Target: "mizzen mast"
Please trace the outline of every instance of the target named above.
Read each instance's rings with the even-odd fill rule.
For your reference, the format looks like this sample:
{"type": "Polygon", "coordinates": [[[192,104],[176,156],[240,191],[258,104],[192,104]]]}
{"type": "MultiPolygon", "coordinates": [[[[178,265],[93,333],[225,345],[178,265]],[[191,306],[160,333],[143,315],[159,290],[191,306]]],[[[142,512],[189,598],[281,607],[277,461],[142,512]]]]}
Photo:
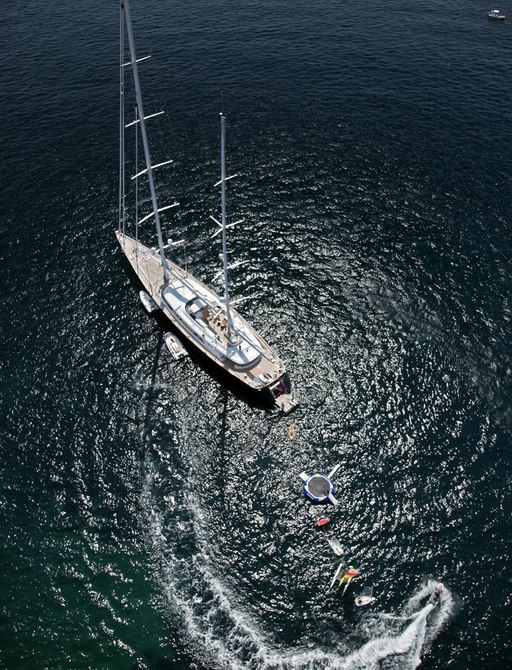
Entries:
{"type": "Polygon", "coordinates": [[[219,228],[213,236],[222,233],[222,251],[223,269],[217,276],[223,275],[224,291],[224,301],[228,331],[228,337],[231,344],[237,344],[243,337],[235,328],[231,314],[229,292],[228,271],[230,267],[234,267],[241,263],[236,263],[231,266],[228,265],[227,242],[227,229],[237,225],[240,221],[227,224],[226,204],[226,181],[237,176],[236,174],[226,178],[225,153],[225,115],[221,111],[220,115],[221,125],[221,180],[214,185],[216,186],[221,185],[221,223],[213,216],[209,217],[218,224],[219,228]]]}

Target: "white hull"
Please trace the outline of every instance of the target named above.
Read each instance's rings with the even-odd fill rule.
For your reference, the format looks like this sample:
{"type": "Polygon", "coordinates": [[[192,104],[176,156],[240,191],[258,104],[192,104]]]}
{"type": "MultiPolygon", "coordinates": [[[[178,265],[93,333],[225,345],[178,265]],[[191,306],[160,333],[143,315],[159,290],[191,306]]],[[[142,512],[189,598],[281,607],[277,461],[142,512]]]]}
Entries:
{"type": "Polygon", "coordinates": [[[335,572],[334,576],[332,578],[329,588],[329,590],[333,588],[335,583],[340,578],[343,573],[344,567],[344,562],[342,561],[339,565],[335,572]]]}
{"type": "Polygon", "coordinates": [[[333,552],[338,556],[342,556],[344,552],[343,553],[343,548],[341,544],[337,539],[333,538],[328,540],[328,542],[333,552]]]}
{"type": "Polygon", "coordinates": [[[252,389],[264,392],[271,398],[289,392],[289,385],[284,365],[265,341],[235,310],[231,309],[233,322],[243,338],[235,343],[229,341],[223,318],[224,306],[220,297],[211,289],[170,260],[165,260],[172,273],[165,284],[160,257],[157,250],[149,248],[127,235],[117,232],[117,237],[122,249],[150,297],[175,327],[183,338],[193,344],[213,362],[235,378],[252,389]],[[275,385],[277,392],[271,390],[275,385]]]}
{"type": "Polygon", "coordinates": [[[498,10],[492,10],[488,15],[489,19],[496,20],[503,20],[507,17],[498,10]]]}
{"type": "Polygon", "coordinates": [[[119,177],[119,226],[117,237],[122,249],[148,294],[141,297],[148,311],[153,310],[152,300],[165,315],[184,339],[194,345],[212,362],[239,382],[259,393],[265,400],[275,403],[278,396],[280,406],[285,413],[296,405],[288,394],[290,382],[284,366],[265,341],[230,305],[228,273],[227,230],[240,222],[227,223],[226,204],[226,182],[237,175],[226,176],[225,145],[225,116],[221,112],[221,180],[215,185],[221,187],[221,220],[211,217],[219,227],[213,238],[221,232],[223,269],[223,298],[182,268],[166,258],[165,249],[178,243],[164,244],[160,215],[178,205],[177,202],[160,207],[158,202],[153,171],[170,164],[172,160],[152,163],[145,120],[161,115],[163,111],[145,115],[140,84],[138,63],[147,60],[148,56],[137,59],[129,0],[120,0],[120,83],[119,90],[120,130],[119,153],[120,164],[119,177]],[[135,164],[138,170],[138,139],[142,140],[145,167],[131,176],[130,181],[136,180],[134,186],[129,188],[129,194],[135,197],[136,214],[135,219],[135,238],[126,234],[127,218],[127,169],[132,163],[126,160],[125,130],[133,126],[135,133],[135,164]],[[132,71],[135,101],[135,118],[126,124],[125,109],[128,105],[125,84],[125,69],[128,65],[132,71]],[[151,218],[155,227],[157,248],[149,248],[138,241],[139,227],[151,218]],[[152,210],[139,218],[139,180],[142,176],[147,183],[152,210]],[[125,52],[125,26],[128,38],[129,60],[125,52]]]}
{"type": "Polygon", "coordinates": [[[144,308],[148,314],[153,314],[160,309],[150,296],[144,291],[140,291],[139,297],[144,308]]]}
{"type": "Polygon", "coordinates": [[[171,354],[176,361],[184,357],[188,356],[188,352],[183,346],[180,340],[174,333],[169,332],[165,334],[164,339],[166,345],[171,354]]]}

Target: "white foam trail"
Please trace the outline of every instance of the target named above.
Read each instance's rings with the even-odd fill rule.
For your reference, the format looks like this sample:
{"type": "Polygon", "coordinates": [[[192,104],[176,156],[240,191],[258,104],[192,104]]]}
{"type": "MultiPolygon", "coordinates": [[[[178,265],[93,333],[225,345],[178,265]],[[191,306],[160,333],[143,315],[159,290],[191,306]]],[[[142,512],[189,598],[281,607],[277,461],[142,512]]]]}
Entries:
{"type": "Polygon", "coordinates": [[[341,667],[352,670],[369,670],[380,668],[383,660],[389,660],[385,668],[400,670],[412,670],[421,664],[421,654],[427,651],[431,643],[453,612],[453,599],[446,587],[437,605],[428,603],[418,610],[424,598],[431,594],[437,582],[430,580],[419,589],[410,599],[407,603],[402,617],[393,617],[381,616],[382,621],[401,622],[407,626],[401,633],[394,635],[388,635],[384,633],[368,642],[347,657],[341,667]]]}
{"type": "MultiPolygon", "coordinates": [[[[348,653],[341,647],[328,650],[319,649],[294,651],[280,648],[238,602],[237,598],[220,576],[216,575],[207,555],[207,536],[201,510],[184,492],[180,506],[190,514],[194,537],[194,551],[188,556],[180,556],[169,536],[176,525],[174,521],[166,527],[164,513],[159,508],[152,491],[152,485],[158,478],[154,470],[149,467],[144,496],[150,512],[150,535],[161,566],[162,585],[173,612],[180,617],[193,655],[204,661],[207,667],[222,670],[371,670],[384,667],[388,669],[412,670],[420,665],[422,656],[453,612],[453,599],[446,587],[437,606],[421,604],[432,591],[436,582],[428,581],[407,602],[400,617],[368,614],[354,632],[368,641],[355,651],[348,653]]],[[[346,635],[339,637],[346,646],[346,635]]]]}

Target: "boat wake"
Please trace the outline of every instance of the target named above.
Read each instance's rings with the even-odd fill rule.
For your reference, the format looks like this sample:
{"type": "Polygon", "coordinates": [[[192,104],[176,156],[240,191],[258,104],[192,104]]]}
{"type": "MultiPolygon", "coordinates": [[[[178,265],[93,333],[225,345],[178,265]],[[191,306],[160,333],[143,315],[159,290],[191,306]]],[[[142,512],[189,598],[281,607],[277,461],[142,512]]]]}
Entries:
{"type": "MultiPolygon", "coordinates": [[[[418,667],[434,639],[452,615],[455,601],[446,587],[436,605],[425,602],[437,583],[431,580],[423,584],[407,602],[399,616],[364,612],[356,624],[350,625],[350,635],[339,630],[340,622],[327,624],[337,628],[328,635],[330,648],[293,648],[277,641],[245,607],[226,579],[216,573],[215,562],[209,558],[207,524],[196,498],[184,487],[165,492],[167,475],[160,471],[160,467],[148,467],[143,497],[150,521],[149,528],[150,538],[158,564],[158,577],[174,619],[180,622],[183,642],[193,659],[208,668],[237,670],[242,669],[264,670],[315,669],[371,670],[379,668],[407,670],[418,667]]],[[[318,616],[318,626],[328,625],[318,616]]]]}
{"type": "Polygon", "coordinates": [[[437,604],[425,601],[432,593],[437,583],[430,579],[418,589],[405,605],[402,616],[374,615],[366,624],[369,640],[359,649],[350,654],[339,667],[354,670],[369,670],[375,668],[385,668],[391,670],[416,669],[421,663],[421,657],[428,652],[433,641],[454,613],[454,599],[446,586],[437,604]]]}

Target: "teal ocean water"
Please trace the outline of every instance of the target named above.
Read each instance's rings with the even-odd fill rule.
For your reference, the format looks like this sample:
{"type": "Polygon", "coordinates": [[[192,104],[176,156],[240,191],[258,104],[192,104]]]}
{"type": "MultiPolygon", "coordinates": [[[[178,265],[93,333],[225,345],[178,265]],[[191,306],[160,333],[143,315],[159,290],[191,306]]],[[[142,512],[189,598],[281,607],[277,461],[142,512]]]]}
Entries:
{"type": "Polygon", "coordinates": [[[301,406],[289,417],[262,408],[216,377],[196,355],[175,365],[163,344],[164,322],[146,315],[138,300],[139,285],[117,246],[118,24],[117,2],[11,1],[0,6],[2,121],[1,127],[0,236],[2,310],[0,314],[0,522],[0,667],[11,669],[264,670],[279,669],[493,670],[512,667],[510,554],[512,397],[511,349],[512,6],[501,6],[510,19],[497,23],[486,18],[491,6],[476,1],[358,2],[259,0],[255,2],[132,0],[138,54],[153,57],[140,65],[147,114],[164,108],[167,115],[149,126],[154,161],[174,158],[174,166],[157,175],[161,204],[178,200],[181,206],[164,220],[165,234],[186,237],[189,268],[208,283],[219,268],[210,215],[218,213],[219,113],[222,104],[228,121],[228,171],[240,175],[229,188],[229,215],[245,220],[230,235],[231,254],[245,263],[233,271],[233,296],[245,298],[238,307],[287,363],[301,406]],[[326,528],[314,527],[298,473],[328,470],[341,463],[335,482],[339,505],[326,528]],[[334,536],[362,574],[345,595],[326,591],[338,560],[326,541],[334,536]],[[372,582],[377,600],[369,608],[354,608],[354,593],[372,582]],[[440,602],[431,612],[426,599],[437,580],[446,586],[440,602]]]}

